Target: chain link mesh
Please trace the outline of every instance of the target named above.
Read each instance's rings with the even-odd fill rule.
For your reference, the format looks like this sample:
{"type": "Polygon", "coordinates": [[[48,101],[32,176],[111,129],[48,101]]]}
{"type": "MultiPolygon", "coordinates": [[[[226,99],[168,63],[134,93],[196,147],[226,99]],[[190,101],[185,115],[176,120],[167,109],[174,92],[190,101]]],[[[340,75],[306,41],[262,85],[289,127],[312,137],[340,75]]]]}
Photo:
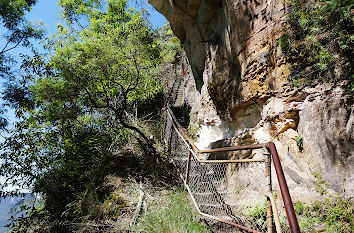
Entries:
{"type": "MultiPolygon", "coordinates": [[[[203,213],[253,229],[257,231],[267,232],[267,216],[265,192],[266,188],[265,181],[265,166],[263,162],[241,163],[220,163],[207,161],[203,162],[199,161],[195,156],[191,156],[190,163],[188,154],[192,153],[188,145],[178,133],[169,114],[165,114],[165,143],[170,146],[171,158],[189,191],[192,198],[199,209],[203,213]],[[189,178],[186,177],[189,172],[189,178]],[[254,185],[252,181],[256,181],[254,185]],[[188,170],[188,163],[190,164],[188,170]]],[[[202,155],[194,154],[204,158],[216,156],[202,155]]]]}

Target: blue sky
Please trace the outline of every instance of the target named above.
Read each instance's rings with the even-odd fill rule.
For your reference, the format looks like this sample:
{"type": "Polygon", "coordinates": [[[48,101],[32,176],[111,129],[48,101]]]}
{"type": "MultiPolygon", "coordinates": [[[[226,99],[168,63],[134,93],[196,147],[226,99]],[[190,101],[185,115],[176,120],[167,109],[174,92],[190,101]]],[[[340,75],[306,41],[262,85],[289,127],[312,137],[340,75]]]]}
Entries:
{"type": "MultiPolygon", "coordinates": [[[[56,24],[60,22],[59,9],[57,5],[57,0],[38,0],[37,3],[29,14],[28,13],[26,19],[36,22],[43,21],[45,25],[46,35],[55,34],[56,32],[56,24]]],[[[167,20],[150,5],[148,4],[146,0],[140,0],[140,6],[147,8],[150,13],[150,20],[153,27],[155,29],[163,26],[166,21],[167,20]]],[[[25,54],[30,51],[20,47],[11,51],[11,56],[18,57],[20,53],[25,54]]],[[[0,25],[0,48],[6,41],[2,37],[7,31],[0,25]]],[[[10,110],[7,115],[11,123],[15,120],[14,111],[10,110]]],[[[34,46],[37,48],[41,47],[39,41],[33,41],[34,46]]],[[[0,141],[4,140],[3,139],[0,134],[0,141]]],[[[0,90],[2,89],[1,86],[1,79],[0,82],[0,90]]],[[[130,7],[135,4],[130,3],[130,7]]],[[[0,177],[0,181],[4,178],[0,177]]],[[[1,231],[1,224],[0,225],[0,233],[1,231]]],[[[0,201],[0,208],[2,204],[0,201]]],[[[9,187],[10,190],[13,187],[9,187]]],[[[1,98],[0,103],[1,105],[1,98]]]]}
{"type": "MultiPolygon", "coordinates": [[[[42,21],[45,26],[46,35],[55,34],[57,29],[56,26],[60,21],[60,17],[59,8],[57,4],[57,0],[38,0],[36,4],[30,12],[26,16],[26,18],[34,23],[42,21]]],[[[150,21],[154,29],[158,28],[164,25],[166,19],[149,4],[148,5],[147,0],[138,0],[138,4],[137,7],[143,7],[147,9],[150,13],[150,21]]],[[[24,48],[19,47],[11,51],[11,53],[14,57],[18,57],[20,54],[24,54],[29,53],[29,50],[24,48]]],[[[7,114],[11,124],[15,119],[13,110],[10,110],[7,114]]],[[[37,40],[32,42],[37,49],[41,47],[40,41],[37,40]]],[[[0,26],[0,34],[1,36],[5,34],[6,30],[0,26]]],[[[0,45],[7,42],[0,36],[0,45]]],[[[134,1],[129,1],[129,6],[135,6],[134,1]]],[[[1,142],[1,135],[0,140],[1,142]]],[[[1,86],[1,80],[0,83],[1,86]]],[[[1,105],[1,99],[0,102],[1,105]]]]}
{"type": "MultiPolygon", "coordinates": [[[[33,7],[32,11],[28,14],[27,19],[37,21],[41,20],[45,23],[48,35],[56,33],[56,24],[60,21],[59,12],[59,8],[57,5],[57,0],[38,0],[37,4],[33,7]]],[[[167,20],[149,4],[143,0],[139,0],[142,2],[138,5],[148,9],[150,13],[150,20],[154,28],[158,28],[162,26],[167,20]]],[[[130,1],[130,6],[134,6],[133,1],[130,1]]]]}
{"type": "MultiPolygon", "coordinates": [[[[56,25],[60,22],[59,9],[57,5],[57,0],[38,0],[36,4],[26,17],[29,20],[35,23],[41,21],[45,24],[46,35],[55,34],[56,32],[56,25]]],[[[138,7],[143,7],[147,9],[150,13],[150,20],[153,27],[155,29],[163,26],[166,21],[166,19],[150,5],[148,4],[146,0],[140,0],[138,7]]],[[[25,54],[31,52],[27,49],[19,47],[11,51],[11,56],[17,57],[21,54],[25,54]]],[[[7,42],[1,37],[7,32],[0,24],[0,47],[7,42]]],[[[16,120],[14,113],[14,110],[9,110],[7,114],[6,114],[10,123],[16,120]]],[[[33,41],[34,46],[37,48],[41,47],[40,41],[33,41]]],[[[134,7],[133,1],[131,1],[129,5],[134,7]]],[[[0,136],[0,143],[3,139],[2,136],[7,136],[5,135],[0,136]]],[[[2,88],[2,84],[0,79],[0,91],[2,88]]],[[[2,177],[0,177],[1,182],[2,177]]],[[[0,103],[1,105],[1,98],[0,103]]]]}
{"type": "MultiPolygon", "coordinates": [[[[56,24],[60,22],[59,9],[57,5],[57,0],[38,0],[36,4],[26,17],[29,20],[36,22],[43,21],[45,25],[46,33],[48,35],[56,33],[56,24]]],[[[137,7],[143,7],[147,9],[150,13],[150,20],[154,29],[158,28],[162,26],[167,20],[149,4],[148,4],[146,0],[141,0],[137,7]]],[[[21,48],[12,51],[12,53],[19,53],[26,52],[21,48]]],[[[7,32],[0,25],[0,36],[7,32]]],[[[134,1],[130,1],[130,6],[134,6],[134,1]]],[[[6,43],[1,37],[0,43],[6,43]]],[[[39,45],[36,41],[34,45],[39,45]]]]}
{"type": "MultiPolygon", "coordinates": [[[[57,4],[57,0],[38,0],[36,4],[26,17],[29,20],[35,23],[41,21],[43,21],[45,25],[46,35],[54,34],[56,31],[56,24],[60,22],[59,9],[57,4]]],[[[166,19],[149,4],[148,5],[147,0],[140,0],[137,7],[143,7],[147,9],[150,13],[150,20],[154,29],[158,28],[164,25],[166,19]]],[[[14,54],[24,53],[27,51],[22,48],[18,48],[10,52],[14,54]]],[[[7,32],[0,25],[0,36],[7,32]]],[[[129,6],[135,6],[134,1],[129,1],[129,6]]],[[[5,39],[4,41],[3,38],[0,38],[0,44],[5,43],[5,39]]],[[[35,47],[39,46],[38,41],[34,41],[35,47]]]]}

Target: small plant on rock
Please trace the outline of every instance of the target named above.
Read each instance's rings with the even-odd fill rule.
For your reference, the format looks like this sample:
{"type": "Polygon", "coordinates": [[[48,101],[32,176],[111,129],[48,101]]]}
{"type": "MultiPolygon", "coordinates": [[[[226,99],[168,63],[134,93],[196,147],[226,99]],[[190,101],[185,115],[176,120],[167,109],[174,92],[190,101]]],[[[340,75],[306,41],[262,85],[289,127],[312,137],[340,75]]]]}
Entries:
{"type": "Polygon", "coordinates": [[[345,233],[354,232],[354,204],[352,199],[339,194],[328,194],[328,184],[323,180],[321,175],[317,172],[313,172],[313,174],[316,179],[316,188],[317,192],[321,194],[325,198],[322,200],[316,200],[313,204],[309,205],[304,205],[299,201],[294,204],[295,211],[298,217],[300,227],[303,232],[316,232],[320,231],[341,233],[345,233]]]}
{"type": "Polygon", "coordinates": [[[303,138],[300,136],[296,136],[295,139],[294,139],[300,151],[303,150],[303,138]]]}

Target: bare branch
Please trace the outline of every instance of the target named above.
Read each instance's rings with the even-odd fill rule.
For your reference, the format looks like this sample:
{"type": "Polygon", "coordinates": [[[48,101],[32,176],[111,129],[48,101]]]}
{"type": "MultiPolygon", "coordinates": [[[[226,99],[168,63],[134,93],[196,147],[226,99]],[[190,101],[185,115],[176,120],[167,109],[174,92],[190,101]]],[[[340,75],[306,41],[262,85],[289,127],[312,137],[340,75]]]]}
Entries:
{"type": "Polygon", "coordinates": [[[0,53],[1,54],[2,54],[16,48],[22,41],[24,38],[23,36],[13,47],[6,49],[7,45],[8,45],[10,40],[9,39],[7,43],[1,52],[0,53]]]}

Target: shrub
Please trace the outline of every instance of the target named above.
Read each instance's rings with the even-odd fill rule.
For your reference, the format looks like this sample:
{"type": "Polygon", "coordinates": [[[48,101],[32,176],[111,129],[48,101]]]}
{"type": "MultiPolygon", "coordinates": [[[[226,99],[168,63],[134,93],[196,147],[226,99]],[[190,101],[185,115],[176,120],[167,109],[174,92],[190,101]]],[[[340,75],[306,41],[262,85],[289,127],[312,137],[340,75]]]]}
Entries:
{"type": "Polygon", "coordinates": [[[265,231],[267,230],[267,202],[265,196],[264,198],[258,201],[242,205],[240,208],[240,212],[244,215],[248,217],[249,220],[256,223],[259,228],[265,231]]]}
{"type": "Polygon", "coordinates": [[[181,232],[210,232],[208,227],[201,223],[196,211],[185,201],[188,201],[186,192],[180,190],[174,191],[176,192],[170,191],[167,195],[157,202],[150,209],[142,218],[137,228],[137,232],[181,232]]]}
{"type": "Polygon", "coordinates": [[[306,232],[308,231],[319,230],[315,229],[322,225],[325,224],[322,228],[324,227],[327,232],[348,233],[354,231],[354,205],[353,201],[338,194],[334,195],[330,195],[323,201],[316,200],[313,205],[305,206],[300,202],[295,203],[295,210],[298,217],[299,223],[301,230],[306,232]]]}
{"type": "Polygon", "coordinates": [[[313,174],[316,179],[316,188],[317,192],[324,196],[324,200],[316,200],[312,205],[305,206],[299,201],[294,204],[295,211],[298,216],[299,223],[301,230],[306,232],[311,231],[318,231],[319,225],[322,230],[326,230],[326,232],[330,232],[345,233],[354,232],[354,204],[351,199],[339,194],[329,194],[327,190],[328,188],[328,184],[322,180],[322,176],[317,172],[313,172],[313,174]]]}
{"type": "Polygon", "coordinates": [[[352,11],[353,7],[352,1],[346,0],[331,0],[327,1],[323,0],[317,1],[307,0],[293,0],[288,3],[290,11],[287,20],[290,26],[290,30],[286,31],[279,39],[279,45],[282,51],[292,65],[294,75],[290,80],[297,85],[302,84],[310,84],[313,80],[326,81],[336,81],[340,79],[347,79],[351,80],[349,86],[353,87],[353,73],[351,57],[354,51],[354,40],[353,31],[354,19],[352,11]],[[296,80],[302,80],[301,82],[296,80]]]}

